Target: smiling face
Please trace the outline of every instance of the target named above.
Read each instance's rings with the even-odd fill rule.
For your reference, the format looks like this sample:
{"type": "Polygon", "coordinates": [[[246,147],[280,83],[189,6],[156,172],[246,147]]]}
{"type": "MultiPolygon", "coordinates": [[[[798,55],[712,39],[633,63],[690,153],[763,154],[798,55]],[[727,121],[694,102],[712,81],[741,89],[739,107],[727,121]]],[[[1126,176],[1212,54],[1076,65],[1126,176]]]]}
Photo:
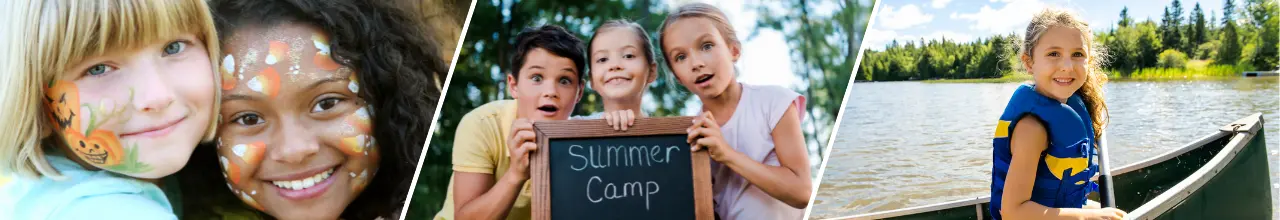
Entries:
{"type": "Polygon", "coordinates": [[[224,86],[221,114],[224,119],[219,134],[219,159],[231,190],[246,203],[278,218],[319,219],[336,219],[372,179],[378,168],[377,147],[371,132],[371,106],[358,96],[361,90],[355,72],[349,67],[339,65],[330,58],[328,36],[313,26],[294,23],[284,23],[268,28],[243,27],[223,44],[227,59],[235,62],[221,67],[224,77],[235,79],[236,83],[224,86]]]}
{"type": "Polygon", "coordinates": [[[643,41],[632,28],[610,28],[598,32],[590,47],[591,76],[592,89],[596,91],[606,100],[628,100],[637,102],[641,100],[646,87],[656,79],[656,71],[655,66],[649,63],[645,57],[643,41]]]}
{"type": "Polygon", "coordinates": [[[680,84],[702,99],[708,99],[717,97],[724,93],[734,81],[736,73],[732,66],[739,56],[739,48],[729,45],[710,19],[698,17],[682,18],[664,29],[663,50],[667,60],[680,84]]]}
{"type": "Polygon", "coordinates": [[[529,119],[533,121],[552,120],[566,120],[573,111],[576,103],[581,94],[582,84],[578,78],[577,69],[571,59],[555,55],[542,48],[534,48],[527,53],[524,64],[520,68],[517,77],[507,73],[508,92],[518,101],[518,117],[529,119]]]}
{"type": "Polygon", "coordinates": [[[138,48],[125,51],[115,51],[89,58],[71,66],[54,81],[48,82],[43,99],[49,119],[54,122],[55,135],[66,143],[64,150],[71,153],[76,160],[84,164],[139,178],[152,179],[169,175],[184,167],[196,145],[207,132],[212,119],[215,91],[212,64],[203,42],[192,34],[183,34],[167,40],[145,44],[138,48]]]}
{"type": "Polygon", "coordinates": [[[1080,89],[1087,79],[1087,63],[1090,58],[1089,49],[1085,44],[1081,32],[1077,29],[1058,26],[1052,26],[1042,33],[1028,57],[1025,53],[1021,58],[1026,69],[1032,74],[1037,91],[1044,95],[1064,102],[1080,89]]]}

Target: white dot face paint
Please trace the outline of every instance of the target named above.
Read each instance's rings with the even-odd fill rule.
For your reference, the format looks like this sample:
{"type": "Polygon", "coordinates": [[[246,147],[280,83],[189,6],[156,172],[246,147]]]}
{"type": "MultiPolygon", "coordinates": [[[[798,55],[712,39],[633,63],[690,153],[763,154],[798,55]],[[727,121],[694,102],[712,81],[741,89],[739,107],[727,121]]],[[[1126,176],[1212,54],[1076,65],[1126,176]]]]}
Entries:
{"type": "Polygon", "coordinates": [[[223,62],[223,66],[222,64],[223,71],[230,72],[235,72],[235,60],[233,55],[228,55],[224,57],[223,62]]]}
{"type": "Polygon", "coordinates": [[[245,153],[247,150],[247,146],[243,144],[236,144],[232,149],[233,153],[238,156],[243,158],[245,153]]]}

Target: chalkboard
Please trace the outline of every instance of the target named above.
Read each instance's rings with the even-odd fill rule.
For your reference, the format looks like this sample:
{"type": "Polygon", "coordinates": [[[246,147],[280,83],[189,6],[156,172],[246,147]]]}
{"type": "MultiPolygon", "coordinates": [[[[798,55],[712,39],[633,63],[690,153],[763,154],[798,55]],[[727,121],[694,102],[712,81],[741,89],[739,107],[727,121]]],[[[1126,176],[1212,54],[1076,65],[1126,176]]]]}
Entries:
{"type": "Polygon", "coordinates": [[[533,218],[542,220],[599,219],[713,219],[709,158],[705,151],[690,152],[686,129],[692,125],[692,117],[639,118],[628,131],[616,131],[602,120],[571,120],[538,122],[534,124],[540,148],[531,155],[531,172],[533,184],[533,218]]]}

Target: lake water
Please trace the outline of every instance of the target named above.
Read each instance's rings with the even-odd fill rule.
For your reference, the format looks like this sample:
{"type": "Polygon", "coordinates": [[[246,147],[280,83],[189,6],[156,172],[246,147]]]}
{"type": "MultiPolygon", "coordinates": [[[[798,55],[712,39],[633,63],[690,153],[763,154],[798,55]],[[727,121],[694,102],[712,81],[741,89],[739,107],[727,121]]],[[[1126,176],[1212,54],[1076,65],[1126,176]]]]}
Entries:
{"type": "MultiPolygon", "coordinates": [[[[998,118],[1013,91],[1020,83],[986,84],[934,84],[915,82],[884,82],[880,83],[858,83],[853,85],[819,190],[812,206],[812,218],[829,218],[972,198],[990,194],[991,136],[998,118]]],[[[1111,112],[1111,123],[1107,131],[1113,168],[1128,164],[1174,149],[1216,131],[1219,127],[1256,112],[1263,112],[1267,151],[1271,172],[1273,204],[1280,210],[1280,126],[1280,77],[1187,81],[1113,81],[1105,86],[1107,104],[1111,112]]]]}

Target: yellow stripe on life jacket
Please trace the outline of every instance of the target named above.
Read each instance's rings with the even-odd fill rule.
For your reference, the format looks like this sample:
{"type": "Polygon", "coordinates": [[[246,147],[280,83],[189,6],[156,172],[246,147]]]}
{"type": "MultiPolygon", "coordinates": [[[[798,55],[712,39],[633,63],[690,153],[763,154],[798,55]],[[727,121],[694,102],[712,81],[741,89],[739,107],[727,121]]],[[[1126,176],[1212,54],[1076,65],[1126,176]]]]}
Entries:
{"type": "Polygon", "coordinates": [[[1071,169],[1071,175],[1073,176],[1088,169],[1089,165],[1088,158],[1060,158],[1049,155],[1046,154],[1044,160],[1048,168],[1057,179],[1061,180],[1064,178],[1062,174],[1066,169],[1071,169]]]}
{"type": "Polygon", "coordinates": [[[1009,133],[1008,128],[1011,123],[1011,121],[999,120],[994,134],[994,138],[1004,138],[1009,136],[1009,133]]]}

